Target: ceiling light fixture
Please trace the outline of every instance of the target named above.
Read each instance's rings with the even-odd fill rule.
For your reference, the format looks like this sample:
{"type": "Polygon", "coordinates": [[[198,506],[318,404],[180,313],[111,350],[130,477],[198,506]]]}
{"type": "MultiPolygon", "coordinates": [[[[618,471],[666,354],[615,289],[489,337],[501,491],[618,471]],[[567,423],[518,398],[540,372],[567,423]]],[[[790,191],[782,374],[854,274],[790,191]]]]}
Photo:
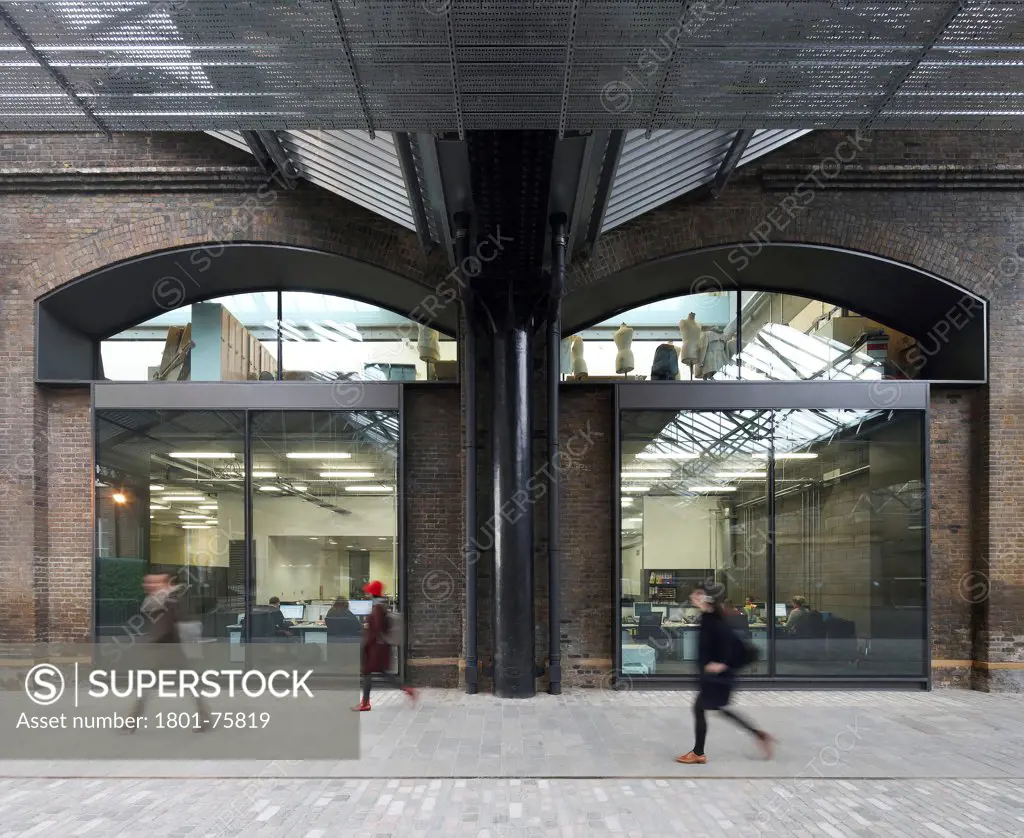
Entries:
{"type": "Polygon", "coordinates": [[[331,479],[371,479],[375,477],[375,473],[367,471],[325,471],[320,473],[320,478],[331,479]]]}
{"type": "Polygon", "coordinates": [[[672,477],[672,472],[666,471],[635,471],[629,470],[622,473],[624,479],[664,479],[672,477]]]}
{"type": "Polygon", "coordinates": [[[636,493],[642,493],[649,492],[651,488],[650,486],[625,486],[621,488],[623,492],[636,493]]]}
{"type": "Polygon", "coordinates": [[[731,486],[694,486],[689,487],[688,491],[705,493],[712,492],[732,492],[737,491],[737,487],[731,486]]]}
{"type": "Polygon", "coordinates": [[[357,485],[355,486],[346,486],[344,491],[351,492],[357,492],[390,493],[393,491],[391,487],[380,485],[357,485]]]}
{"type": "Polygon", "coordinates": [[[181,529],[188,530],[210,529],[211,526],[204,524],[184,524],[181,529]]]}
{"type": "Polygon", "coordinates": [[[308,486],[304,485],[292,485],[293,490],[300,492],[305,492],[308,490],[308,486]]]}
{"type": "Polygon", "coordinates": [[[654,452],[642,452],[636,455],[636,459],[643,460],[654,460],[658,461],[675,460],[690,460],[699,458],[701,454],[690,452],[662,452],[656,451],[654,452]]]}
{"type": "Polygon", "coordinates": [[[148,489],[152,492],[159,492],[164,490],[164,486],[156,484],[151,484],[148,489]]]}
{"type": "Polygon", "coordinates": [[[268,471],[252,471],[252,478],[274,478],[278,475],[276,472],[268,471]]]}
{"type": "MultiPolygon", "coordinates": [[[[789,453],[778,453],[774,455],[776,460],[790,459],[797,460],[808,460],[818,458],[818,453],[800,452],[793,452],[789,453]]],[[[758,452],[751,455],[754,459],[768,459],[768,452],[758,452]]]]}
{"type": "Polygon", "coordinates": [[[167,510],[170,508],[165,505],[154,503],[150,503],[150,510],[167,510]]]}
{"type": "Polygon", "coordinates": [[[715,477],[723,479],[763,479],[767,477],[767,472],[762,472],[727,471],[725,472],[716,472],[715,477]]]}
{"type": "Polygon", "coordinates": [[[204,496],[192,495],[179,495],[175,496],[164,496],[161,500],[172,502],[199,502],[207,500],[204,496]]]}
{"type": "Polygon", "coordinates": [[[188,520],[206,520],[210,516],[199,514],[179,514],[178,517],[179,519],[188,520]]]}
{"type": "Polygon", "coordinates": [[[280,492],[283,490],[277,486],[268,485],[259,487],[259,491],[264,492],[280,492]]]}
{"type": "Polygon", "coordinates": [[[288,452],[285,456],[290,459],[351,459],[352,455],[346,452],[288,452]]]}
{"type": "Polygon", "coordinates": [[[175,459],[195,460],[210,459],[233,459],[237,456],[233,453],[221,452],[175,452],[168,455],[168,456],[175,459]]]}
{"type": "Polygon", "coordinates": [[[217,504],[204,504],[197,507],[202,510],[217,510],[218,508],[217,504]]]}

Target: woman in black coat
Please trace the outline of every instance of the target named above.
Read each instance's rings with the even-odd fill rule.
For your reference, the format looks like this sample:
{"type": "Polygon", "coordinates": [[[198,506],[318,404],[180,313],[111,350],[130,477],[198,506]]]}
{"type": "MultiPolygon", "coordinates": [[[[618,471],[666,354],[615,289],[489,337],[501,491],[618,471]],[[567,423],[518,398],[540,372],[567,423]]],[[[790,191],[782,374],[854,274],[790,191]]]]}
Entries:
{"type": "Polygon", "coordinates": [[[716,599],[714,590],[705,585],[694,590],[690,597],[691,603],[703,612],[700,625],[699,644],[700,688],[693,706],[695,720],[695,746],[687,754],[677,757],[676,761],[685,764],[705,764],[707,760],[704,751],[707,730],[706,710],[717,710],[754,735],[766,759],[771,759],[774,740],[769,734],[755,727],[741,716],[726,708],[730,700],[737,667],[745,664],[744,645],[728,624],[720,602],[716,599]]]}

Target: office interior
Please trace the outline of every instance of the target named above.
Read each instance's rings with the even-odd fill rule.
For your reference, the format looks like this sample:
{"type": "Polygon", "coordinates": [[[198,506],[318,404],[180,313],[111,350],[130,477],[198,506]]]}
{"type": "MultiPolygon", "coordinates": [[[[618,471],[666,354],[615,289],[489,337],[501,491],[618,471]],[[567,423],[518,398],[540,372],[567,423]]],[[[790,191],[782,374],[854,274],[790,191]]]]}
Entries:
{"type": "Polygon", "coordinates": [[[759,650],[759,659],[745,674],[762,679],[925,679],[926,673],[925,411],[770,409],[725,411],[623,410],[620,417],[621,494],[619,627],[622,674],[634,677],[695,677],[700,612],[686,603],[692,588],[705,581],[718,585],[731,626],[759,650]]]}
{"type": "Polygon", "coordinates": [[[142,579],[147,573],[167,573],[184,586],[187,606],[202,622],[204,639],[240,642],[272,639],[279,642],[328,643],[326,613],[339,597],[348,600],[348,610],[360,619],[369,613],[370,600],[362,587],[373,578],[381,581],[393,607],[400,609],[397,506],[399,423],[398,411],[239,411],[96,410],[96,630],[100,638],[121,632],[143,602],[142,579]],[[279,598],[288,633],[280,632],[269,602],[279,598]],[[246,522],[246,486],[251,496],[251,527],[246,522]],[[252,464],[245,461],[247,433],[252,464]]]}

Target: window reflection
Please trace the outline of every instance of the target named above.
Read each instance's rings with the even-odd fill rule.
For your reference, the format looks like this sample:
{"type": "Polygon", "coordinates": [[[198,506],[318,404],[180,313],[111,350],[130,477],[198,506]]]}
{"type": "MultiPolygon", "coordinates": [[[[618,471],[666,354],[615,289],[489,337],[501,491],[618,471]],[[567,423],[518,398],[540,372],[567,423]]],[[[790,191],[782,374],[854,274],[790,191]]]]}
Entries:
{"type": "Polygon", "coordinates": [[[621,425],[621,575],[622,663],[624,675],[696,675],[695,617],[684,604],[689,591],[701,581],[711,580],[721,587],[734,627],[762,650],[761,659],[747,674],[810,677],[923,677],[925,665],[925,557],[923,455],[923,413],[915,411],[781,409],[722,411],[623,411],[621,425]]]}

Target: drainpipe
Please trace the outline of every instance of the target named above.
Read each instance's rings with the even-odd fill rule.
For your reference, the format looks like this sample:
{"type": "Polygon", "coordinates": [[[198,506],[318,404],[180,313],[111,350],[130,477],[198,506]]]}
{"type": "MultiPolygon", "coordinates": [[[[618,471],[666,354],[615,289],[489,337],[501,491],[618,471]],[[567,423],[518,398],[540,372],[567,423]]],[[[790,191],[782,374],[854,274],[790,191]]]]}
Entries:
{"type": "MultiPolygon", "coordinates": [[[[460,300],[466,326],[463,344],[465,358],[463,366],[465,395],[464,478],[464,509],[466,517],[466,538],[464,549],[466,592],[466,620],[467,624],[465,668],[467,694],[478,693],[477,572],[478,553],[475,546],[477,529],[477,372],[476,339],[474,316],[476,308],[474,294],[464,273],[462,277],[460,300]]],[[[470,250],[468,213],[457,213],[454,218],[456,226],[454,248],[457,267],[461,271],[470,250]]]]}
{"type": "Polygon", "coordinates": [[[567,242],[567,219],[563,213],[551,217],[552,237],[552,282],[547,316],[548,326],[547,342],[548,392],[548,518],[549,634],[549,694],[561,695],[560,568],[561,561],[560,538],[560,496],[559,460],[560,448],[559,421],[560,350],[561,334],[560,316],[561,302],[564,291],[567,242]]]}

